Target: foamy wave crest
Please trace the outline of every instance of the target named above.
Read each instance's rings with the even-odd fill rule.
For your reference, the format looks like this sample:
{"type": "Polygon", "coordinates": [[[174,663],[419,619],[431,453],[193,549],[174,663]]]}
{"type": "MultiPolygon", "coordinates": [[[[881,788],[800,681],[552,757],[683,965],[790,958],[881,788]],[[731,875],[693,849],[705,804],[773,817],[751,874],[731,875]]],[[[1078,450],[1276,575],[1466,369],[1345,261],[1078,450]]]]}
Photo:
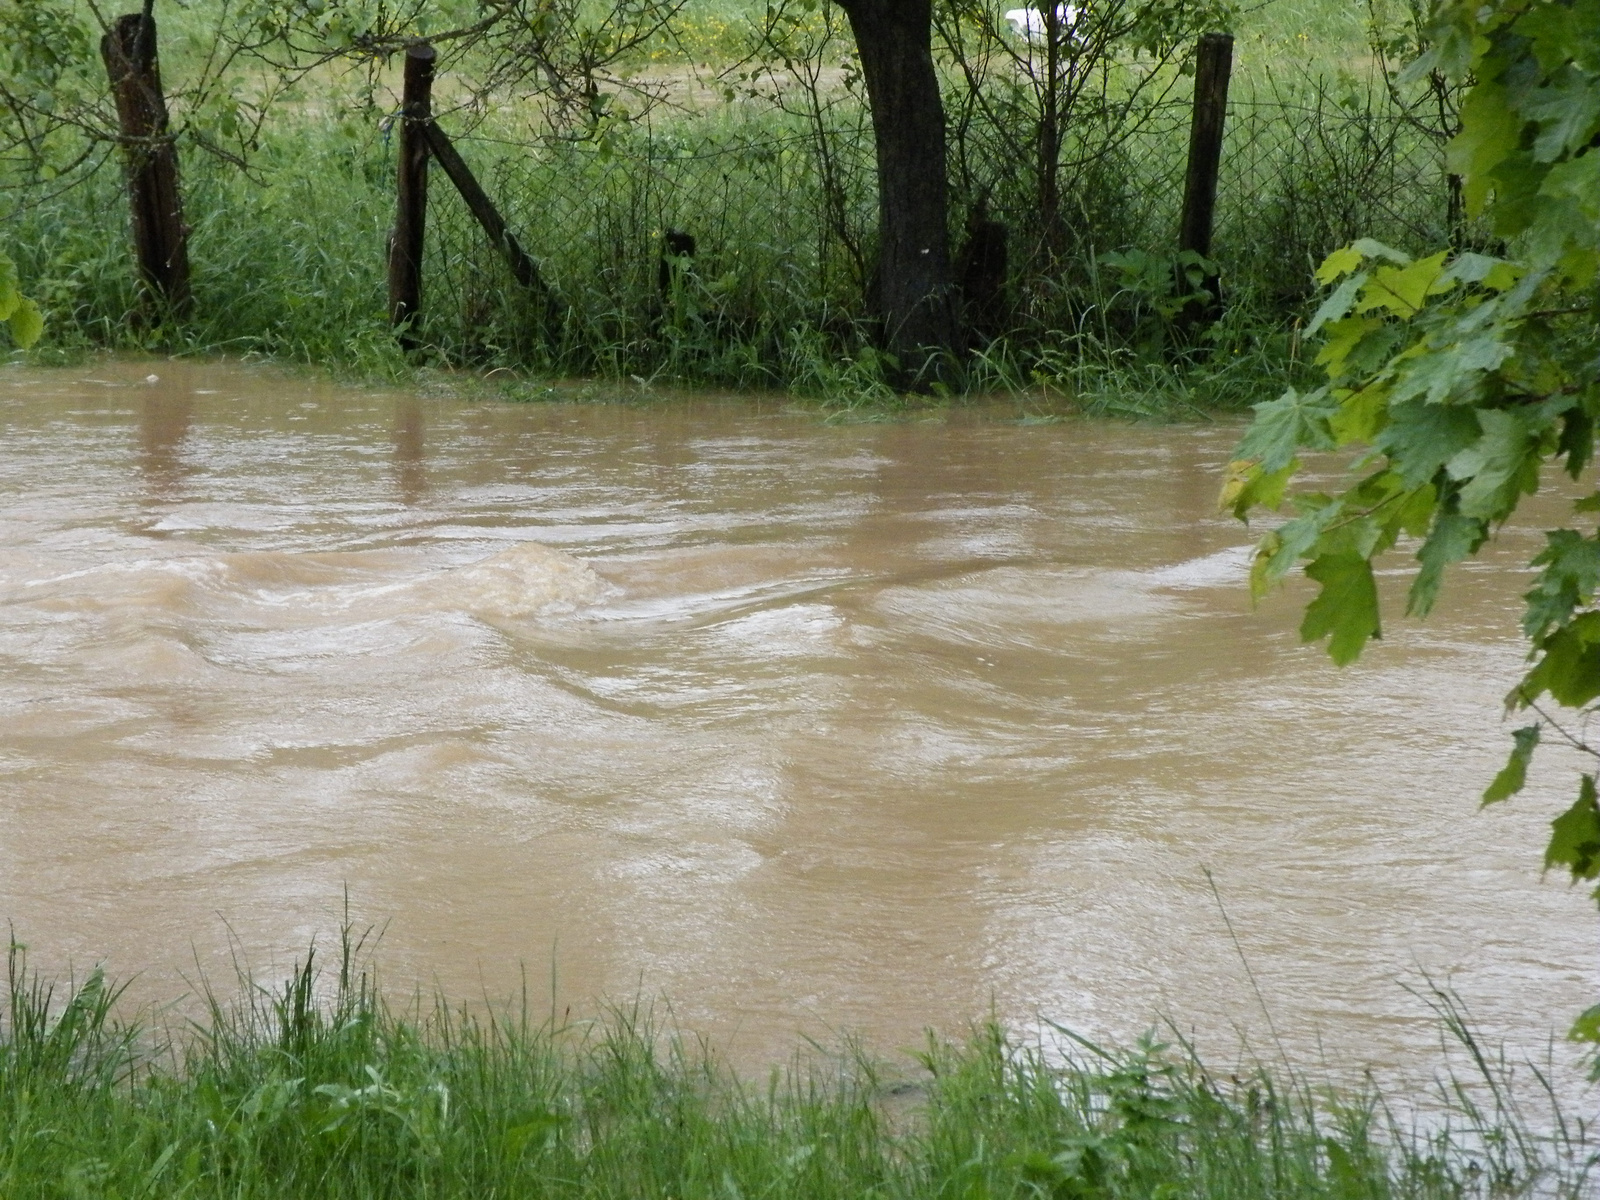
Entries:
{"type": "Polygon", "coordinates": [[[479,616],[509,618],[570,612],[604,598],[614,590],[583,561],[535,542],[523,542],[466,566],[443,571],[415,585],[418,596],[431,606],[461,610],[479,616]]]}
{"type": "Polygon", "coordinates": [[[1208,555],[1188,560],[1149,572],[1148,581],[1158,587],[1184,589],[1220,587],[1240,584],[1248,578],[1254,551],[1254,545],[1232,546],[1208,555]]]}

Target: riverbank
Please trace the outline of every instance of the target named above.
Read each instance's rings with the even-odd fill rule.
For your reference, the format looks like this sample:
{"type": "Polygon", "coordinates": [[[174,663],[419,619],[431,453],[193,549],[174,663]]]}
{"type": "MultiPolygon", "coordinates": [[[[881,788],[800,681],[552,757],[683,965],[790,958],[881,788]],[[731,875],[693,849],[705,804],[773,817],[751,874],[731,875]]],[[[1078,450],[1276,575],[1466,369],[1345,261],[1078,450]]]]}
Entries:
{"type": "Polygon", "coordinates": [[[1445,1078],[1427,1099],[1322,1090],[1291,1066],[1214,1072],[1179,1039],[1149,1037],[1128,1048],[1104,1048],[1061,1031],[1049,1044],[1023,1044],[996,1024],[977,1025],[963,1044],[931,1039],[914,1057],[886,1062],[855,1046],[827,1054],[811,1045],[761,1078],[735,1076],[711,1049],[634,1004],[588,1022],[515,1004],[483,1015],[440,999],[393,1004],[373,978],[347,928],[337,959],[325,969],[313,948],[282,983],[264,987],[242,977],[234,994],[205,993],[202,1018],[188,1023],[119,1020],[116,985],[95,972],[76,989],[38,979],[13,943],[0,1052],[0,1190],[11,1198],[55,1196],[314,1197],[850,1197],[1235,1198],[1584,1196],[1598,1157],[1583,1122],[1519,1108],[1513,1071],[1476,1043],[1446,994],[1439,994],[1441,1021],[1483,1068],[1474,1079],[1445,1078]]]}
{"type": "MultiPolygon", "coordinates": [[[[886,387],[870,387],[847,394],[822,396],[770,388],[702,388],[671,377],[592,377],[543,373],[525,368],[416,363],[399,356],[352,362],[314,362],[292,356],[222,353],[206,348],[175,352],[108,350],[77,344],[46,346],[0,358],[0,378],[109,373],[136,379],[238,372],[280,379],[291,386],[327,389],[348,394],[403,393],[428,402],[613,405],[732,404],[756,413],[784,412],[832,423],[875,423],[947,417],[1044,425],[1077,418],[1108,418],[1156,424],[1223,421],[1242,429],[1241,414],[1230,404],[1219,402],[1180,370],[1157,363],[1100,381],[1085,372],[1081,389],[1035,381],[960,393],[900,393],[886,387]]],[[[1242,374],[1255,370],[1256,363],[1235,368],[1242,374]]]]}
{"type": "MultiPolygon", "coordinates": [[[[792,393],[831,408],[894,407],[872,299],[877,210],[869,125],[842,30],[813,12],[792,31],[806,46],[775,45],[747,5],[731,3],[688,14],[671,38],[648,39],[602,71],[603,113],[558,121],[543,90],[494,84],[487,50],[452,50],[441,64],[437,113],[553,293],[553,303],[523,288],[438,172],[428,203],[423,298],[410,356],[396,344],[386,310],[386,242],[394,216],[396,63],[356,56],[344,67],[223,53],[223,80],[207,47],[252,43],[224,6],[204,3],[161,15],[162,69],[178,140],[194,302],[181,314],[148,309],[129,256],[126,182],[104,130],[92,136],[54,112],[36,115],[50,135],[0,118],[0,207],[21,278],[46,315],[44,356],[90,349],[265,356],[389,381],[408,380],[418,366],[514,371],[532,380],[579,377],[792,393]],[[689,235],[693,256],[667,269],[666,231],[689,235]],[[798,63],[820,71],[813,88],[765,86],[774,72],[794,82],[798,63]]],[[[1297,330],[1314,308],[1312,268],[1328,250],[1364,234],[1419,251],[1447,235],[1439,149],[1395,97],[1371,53],[1364,21],[1317,0],[1242,17],[1214,248],[1228,311],[1199,344],[1175,330],[1174,233],[1188,142],[1187,34],[1156,57],[1126,47],[1075,65],[1051,209],[1045,222],[1027,132],[1038,120],[1023,48],[999,28],[970,45],[954,26],[940,34],[951,121],[951,241],[956,256],[987,214],[1009,230],[997,289],[975,317],[969,355],[943,381],[952,393],[1057,391],[1096,411],[1243,410],[1306,373],[1297,330]]],[[[87,23],[44,88],[92,99],[106,86],[87,23]]]]}

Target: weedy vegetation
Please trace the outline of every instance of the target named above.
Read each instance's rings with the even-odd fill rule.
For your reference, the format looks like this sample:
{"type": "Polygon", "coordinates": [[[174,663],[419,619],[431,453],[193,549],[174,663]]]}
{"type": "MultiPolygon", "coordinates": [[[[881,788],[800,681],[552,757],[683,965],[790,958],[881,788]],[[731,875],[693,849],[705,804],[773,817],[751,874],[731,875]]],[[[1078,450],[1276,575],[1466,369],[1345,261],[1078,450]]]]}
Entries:
{"type": "Polygon", "coordinates": [[[335,967],[324,974],[313,949],[277,987],[242,980],[235,996],[205,992],[202,1016],[177,1028],[119,1020],[119,989],[98,973],[60,992],[28,971],[23,949],[13,943],[0,1045],[0,1192],[9,1197],[597,1197],[726,1200],[735,1197],[1038,1197],[1086,1199],[1580,1197],[1594,1176],[1595,1152],[1586,1123],[1563,1118],[1552,1092],[1519,1085],[1549,1077],[1524,1064],[1521,1076],[1477,1045],[1451,996],[1437,993],[1440,1014],[1480,1067],[1474,1078],[1443,1080],[1431,1108],[1402,1115],[1375,1089],[1321,1091],[1285,1067],[1212,1072],[1179,1037],[1112,1050],[1063,1032],[1049,1044],[1025,1044],[990,1023],[959,1043],[930,1038],[919,1054],[895,1064],[853,1048],[825,1055],[818,1047],[758,1080],[733,1074],[704,1043],[681,1036],[636,1004],[589,1023],[534,1016],[525,1003],[477,1014],[444,1002],[388,1005],[347,929],[335,967]]]}
{"type": "MultiPolygon", "coordinates": [[[[393,211],[397,52],[411,36],[431,36],[441,50],[435,111],[562,302],[557,322],[543,321],[439,173],[430,191],[420,358],[434,367],[787,390],[841,407],[894,404],[872,302],[877,204],[872,135],[860,70],[842,12],[821,0],[687,4],[679,0],[557,0],[494,32],[472,32],[507,3],[221,0],[158,5],[163,77],[182,174],[195,303],[183,314],[147,311],[130,261],[120,153],[93,13],[84,0],[0,0],[0,209],[20,275],[48,320],[38,356],[102,348],[269,356],[400,378],[415,369],[386,326],[383,256],[393,211]],[[666,263],[668,231],[693,235],[695,255],[666,263]]],[[[1142,414],[1236,406],[1305,380],[1298,331],[1322,255],[1362,234],[1414,249],[1447,236],[1455,211],[1442,157],[1454,93],[1399,74],[1418,40],[1418,16],[1396,0],[1361,9],[1324,0],[1279,0],[1238,10],[1206,0],[1100,0],[1052,53],[1015,33],[998,0],[939,0],[933,38],[948,118],[951,244],[969,285],[970,354],[940,391],[1049,393],[1095,410],[1142,414]],[[1190,59],[1198,33],[1230,27],[1238,37],[1214,251],[1228,307],[1197,345],[1174,335],[1173,320],[1192,290],[1173,248],[1188,138],[1190,59]],[[1004,255],[980,253],[1003,230],[1004,255]]]]}

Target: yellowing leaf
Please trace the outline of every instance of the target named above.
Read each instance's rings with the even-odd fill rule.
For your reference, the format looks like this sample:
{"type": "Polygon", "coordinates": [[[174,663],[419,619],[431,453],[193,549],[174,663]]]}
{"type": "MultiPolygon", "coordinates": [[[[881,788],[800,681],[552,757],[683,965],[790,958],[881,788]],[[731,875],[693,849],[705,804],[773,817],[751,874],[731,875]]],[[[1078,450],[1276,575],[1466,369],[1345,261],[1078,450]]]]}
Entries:
{"type": "Polygon", "coordinates": [[[21,348],[25,349],[34,344],[42,333],[44,324],[42,315],[32,300],[23,297],[10,315],[8,321],[12,337],[21,348]]]}
{"type": "MultiPolygon", "coordinates": [[[[1236,459],[1228,462],[1224,475],[1224,481],[1218,497],[1218,511],[1234,511],[1237,502],[1258,466],[1254,460],[1236,459]]],[[[1244,514],[1239,514],[1242,520],[1244,514]]]]}
{"type": "Polygon", "coordinates": [[[1353,442],[1369,443],[1386,422],[1388,407],[1387,389],[1377,385],[1351,392],[1343,401],[1339,409],[1330,419],[1330,427],[1338,444],[1347,445],[1353,442]]]}
{"type": "Polygon", "coordinates": [[[1347,246],[1329,253],[1315,273],[1319,284],[1326,286],[1348,273],[1359,268],[1364,260],[1364,256],[1353,247],[1347,246]]]}
{"type": "Polygon", "coordinates": [[[1522,276],[1525,270],[1514,263],[1500,262],[1484,275],[1482,283],[1485,288],[1500,291],[1509,290],[1522,276]]]}
{"type": "Polygon", "coordinates": [[[1281,547],[1281,539],[1275,530],[1265,535],[1258,544],[1252,563],[1249,582],[1252,601],[1258,601],[1268,594],[1278,579],[1272,570],[1272,564],[1281,547]]]}
{"type": "Polygon", "coordinates": [[[1315,359],[1317,365],[1325,366],[1330,378],[1337,377],[1342,371],[1345,360],[1366,335],[1380,329],[1382,322],[1372,317],[1349,317],[1329,323],[1326,327],[1327,339],[1315,359]]]}
{"type": "Polygon", "coordinates": [[[1375,307],[1384,309],[1402,317],[1409,318],[1421,308],[1426,296],[1443,271],[1446,252],[1441,252],[1401,267],[1380,267],[1374,272],[1371,280],[1363,290],[1360,311],[1369,311],[1375,307]]]}
{"type": "Polygon", "coordinates": [[[1277,510],[1282,502],[1289,480],[1299,467],[1299,461],[1296,458],[1275,472],[1264,472],[1257,463],[1230,463],[1230,476],[1233,468],[1242,465],[1250,467],[1243,475],[1225,482],[1219,504],[1233,513],[1238,519],[1247,520],[1250,509],[1258,506],[1271,510],[1277,510]]]}

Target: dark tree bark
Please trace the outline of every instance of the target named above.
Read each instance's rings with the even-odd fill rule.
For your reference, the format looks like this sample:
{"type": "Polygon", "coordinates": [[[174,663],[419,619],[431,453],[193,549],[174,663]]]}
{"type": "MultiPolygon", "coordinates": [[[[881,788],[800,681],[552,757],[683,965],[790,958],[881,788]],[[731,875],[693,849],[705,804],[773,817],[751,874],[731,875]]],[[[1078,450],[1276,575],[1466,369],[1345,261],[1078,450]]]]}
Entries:
{"type": "MultiPolygon", "coordinates": [[[[1210,258],[1215,204],[1234,42],[1232,35],[1223,33],[1202,34],[1197,47],[1195,84],[1189,153],[1179,236],[1179,250],[1193,252],[1204,258],[1210,258]]],[[[1174,328],[1181,341],[1190,341],[1219,315],[1222,305],[1221,281],[1216,275],[1208,274],[1202,284],[1207,298],[1191,300],[1179,311],[1174,328]]],[[[1181,265],[1177,282],[1181,290],[1188,291],[1181,265]]]]}
{"type": "Polygon", "coordinates": [[[431,118],[431,94],[436,52],[428,43],[418,43],[408,47],[404,67],[397,175],[397,215],[390,239],[388,259],[388,301],[392,324],[398,328],[400,342],[408,351],[418,348],[416,333],[421,305],[421,274],[424,249],[428,166],[430,151],[424,128],[431,118]]]}
{"type": "Polygon", "coordinates": [[[1232,60],[1233,36],[1225,33],[1206,33],[1198,42],[1190,144],[1180,225],[1179,249],[1210,257],[1214,212],[1232,60]]]}
{"type": "Polygon", "coordinates": [[[968,337],[984,343],[991,341],[1001,333],[1006,320],[1005,288],[1008,260],[1008,230],[1004,224],[989,219],[980,205],[969,218],[965,242],[956,256],[955,273],[962,302],[962,320],[968,337]]]}
{"type": "Polygon", "coordinates": [[[191,303],[187,241],[188,228],[184,223],[175,149],[169,133],[169,120],[160,81],[156,26],[147,4],[144,12],[119,16],[102,37],[101,51],[113,91],[123,140],[134,245],[151,316],[165,309],[181,316],[191,303]]]}
{"type": "Polygon", "coordinates": [[[939,357],[962,349],[948,243],[945,120],[931,49],[931,0],[842,0],[857,45],[874,126],[880,201],[877,296],[886,347],[899,358],[907,382],[921,382],[937,369],[939,357]]]}

